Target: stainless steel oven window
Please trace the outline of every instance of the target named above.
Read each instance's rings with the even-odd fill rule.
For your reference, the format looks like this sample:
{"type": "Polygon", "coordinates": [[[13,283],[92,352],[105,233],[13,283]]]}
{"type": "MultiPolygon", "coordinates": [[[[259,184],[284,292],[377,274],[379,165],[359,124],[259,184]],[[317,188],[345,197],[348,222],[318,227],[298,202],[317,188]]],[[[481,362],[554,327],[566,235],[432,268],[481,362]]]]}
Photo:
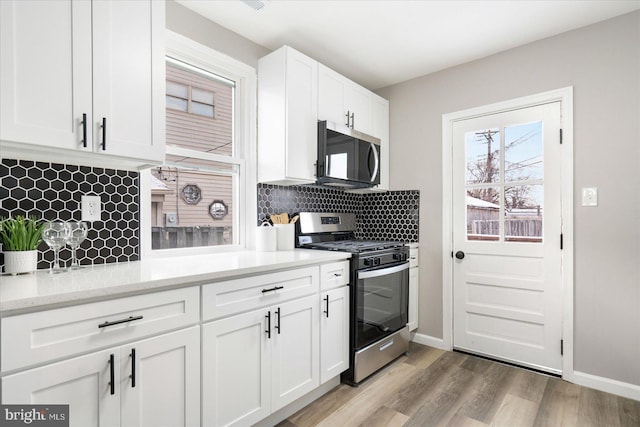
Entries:
{"type": "Polygon", "coordinates": [[[404,327],[408,320],[408,290],[409,276],[408,263],[403,263],[398,265],[371,270],[357,272],[356,295],[355,349],[360,349],[404,327]]]}

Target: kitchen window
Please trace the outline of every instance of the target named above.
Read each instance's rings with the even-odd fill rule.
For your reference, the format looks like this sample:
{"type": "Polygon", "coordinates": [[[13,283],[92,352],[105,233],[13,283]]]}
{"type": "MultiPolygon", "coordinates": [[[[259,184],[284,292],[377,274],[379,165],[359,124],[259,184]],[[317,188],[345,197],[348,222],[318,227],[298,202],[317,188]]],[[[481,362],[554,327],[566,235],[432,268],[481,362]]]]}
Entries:
{"type": "Polygon", "coordinates": [[[255,156],[250,155],[255,149],[255,69],[177,34],[168,31],[166,65],[166,156],[164,164],[141,173],[141,256],[181,255],[242,249],[251,244],[247,231],[256,221],[256,208],[255,156]]]}

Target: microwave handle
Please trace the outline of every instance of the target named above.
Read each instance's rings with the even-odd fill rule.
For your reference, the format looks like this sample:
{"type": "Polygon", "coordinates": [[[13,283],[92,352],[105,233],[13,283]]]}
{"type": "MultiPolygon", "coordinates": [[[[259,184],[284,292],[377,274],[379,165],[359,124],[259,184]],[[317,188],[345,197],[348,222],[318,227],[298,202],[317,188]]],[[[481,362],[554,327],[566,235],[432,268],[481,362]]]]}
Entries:
{"type": "Polygon", "coordinates": [[[376,149],[375,144],[371,143],[370,144],[370,153],[373,152],[374,156],[374,170],[372,173],[370,167],[369,170],[371,177],[370,181],[373,182],[376,178],[379,172],[379,158],[378,153],[376,149]]]}

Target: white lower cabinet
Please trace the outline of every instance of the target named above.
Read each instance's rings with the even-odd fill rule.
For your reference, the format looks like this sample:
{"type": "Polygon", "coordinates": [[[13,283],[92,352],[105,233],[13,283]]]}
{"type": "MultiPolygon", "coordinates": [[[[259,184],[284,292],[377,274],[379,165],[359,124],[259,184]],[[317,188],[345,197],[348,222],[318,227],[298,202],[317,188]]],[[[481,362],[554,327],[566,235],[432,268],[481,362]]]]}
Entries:
{"type": "Polygon", "coordinates": [[[203,361],[202,384],[203,426],[251,425],[309,392],[319,386],[319,333],[318,294],[308,296],[204,324],[202,334],[202,353],[203,361]]]}
{"type": "Polygon", "coordinates": [[[322,384],[341,373],[349,368],[349,286],[345,286],[321,293],[320,348],[321,353],[320,360],[320,382],[322,384]]]}
{"type": "Polygon", "coordinates": [[[2,382],[3,404],[69,404],[70,415],[69,419],[71,427],[110,426],[200,426],[200,368],[199,326],[195,326],[184,330],[134,342],[129,344],[54,363],[3,377],[2,382]]]}

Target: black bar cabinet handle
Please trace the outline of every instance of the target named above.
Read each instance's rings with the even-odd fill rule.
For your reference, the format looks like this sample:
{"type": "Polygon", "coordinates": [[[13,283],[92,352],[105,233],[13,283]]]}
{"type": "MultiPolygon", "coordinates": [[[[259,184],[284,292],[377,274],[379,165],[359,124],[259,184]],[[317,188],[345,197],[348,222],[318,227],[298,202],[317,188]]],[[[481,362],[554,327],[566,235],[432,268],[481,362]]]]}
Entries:
{"type": "Polygon", "coordinates": [[[106,149],[106,142],[107,134],[106,127],[107,129],[106,121],[107,121],[106,117],[103,117],[102,122],[102,138],[103,136],[102,143],[102,150],[105,151],[106,149]]]}
{"type": "Polygon", "coordinates": [[[115,373],[114,358],[114,354],[111,354],[109,359],[110,369],[110,383],[109,381],[110,387],[110,394],[113,395],[115,394],[115,373]]]}
{"type": "Polygon", "coordinates": [[[102,328],[111,326],[115,325],[143,319],[143,318],[142,314],[138,316],[129,316],[128,318],[115,321],[105,321],[105,322],[98,325],[98,328],[102,328]]]}
{"type": "Polygon", "coordinates": [[[281,332],[280,325],[280,308],[278,307],[276,311],[277,320],[277,324],[275,325],[275,329],[276,329],[278,334],[282,333],[281,332]]]}
{"type": "Polygon", "coordinates": [[[130,374],[131,382],[131,387],[135,389],[136,375],[136,352],[135,348],[131,348],[131,354],[130,354],[132,366],[131,369],[131,376],[130,374]]]}
{"type": "Polygon", "coordinates": [[[83,131],[83,140],[82,138],[83,147],[86,148],[87,146],[87,114],[85,113],[83,113],[82,123],[83,131]]]}
{"type": "Polygon", "coordinates": [[[354,129],[354,114],[355,113],[351,112],[351,128],[354,129]]]}
{"type": "Polygon", "coordinates": [[[271,339],[271,314],[269,310],[268,313],[265,317],[267,320],[267,328],[265,332],[266,334],[267,332],[267,338],[271,339]]]}
{"type": "Polygon", "coordinates": [[[266,289],[262,289],[262,293],[266,293],[278,290],[284,288],[284,286],[274,286],[276,287],[266,289]]]}
{"type": "Polygon", "coordinates": [[[348,110],[345,116],[346,116],[346,126],[349,127],[350,127],[349,121],[350,119],[350,113],[348,110]]]}
{"type": "Polygon", "coordinates": [[[325,312],[327,319],[329,316],[329,295],[327,295],[324,299],[326,302],[326,311],[323,311],[324,314],[325,312]]]}

